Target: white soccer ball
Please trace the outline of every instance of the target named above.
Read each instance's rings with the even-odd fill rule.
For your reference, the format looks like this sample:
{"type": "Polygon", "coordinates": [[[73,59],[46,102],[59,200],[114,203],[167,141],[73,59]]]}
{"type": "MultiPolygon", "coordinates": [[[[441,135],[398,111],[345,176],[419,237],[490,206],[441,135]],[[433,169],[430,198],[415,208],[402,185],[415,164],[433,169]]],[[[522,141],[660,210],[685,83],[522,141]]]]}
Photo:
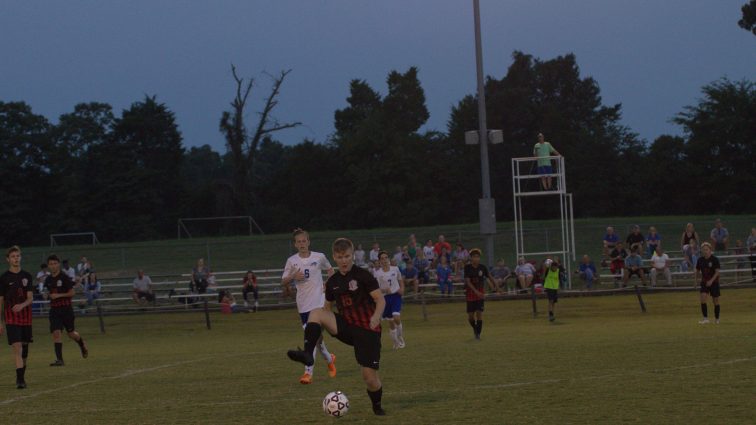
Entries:
{"type": "Polygon", "coordinates": [[[323,400],[323,409],[326,414],[337,418],[345,415],[349,409],[349,401],[345,394],[340,391],[335,391],[327,394],[323,400]]]}

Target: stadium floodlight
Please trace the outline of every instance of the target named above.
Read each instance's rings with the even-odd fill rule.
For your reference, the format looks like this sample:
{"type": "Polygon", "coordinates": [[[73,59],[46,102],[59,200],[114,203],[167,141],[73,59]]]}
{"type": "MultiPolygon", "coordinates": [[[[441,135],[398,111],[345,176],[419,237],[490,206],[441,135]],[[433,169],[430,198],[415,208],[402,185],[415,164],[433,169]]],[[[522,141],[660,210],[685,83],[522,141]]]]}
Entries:
{"type": "MultiPolygon", "coordinates": [[[[488,130],[488,144],[498,144],[503,143],[503,134],[502,130],[488,130]]],[[[477,145],[479,142],[479,131],[471,130],[473,131],[465,131],[465,144],[470,145],[477,145]]]]}

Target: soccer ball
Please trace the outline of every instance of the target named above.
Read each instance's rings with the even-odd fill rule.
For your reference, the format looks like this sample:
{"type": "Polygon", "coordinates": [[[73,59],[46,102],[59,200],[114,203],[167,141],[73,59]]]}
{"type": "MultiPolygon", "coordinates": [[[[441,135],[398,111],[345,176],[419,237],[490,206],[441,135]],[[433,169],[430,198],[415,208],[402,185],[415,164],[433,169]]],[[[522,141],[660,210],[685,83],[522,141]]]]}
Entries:
{"type": "Polygon", "coordinates": [[[340,391],[335,391],[327,394],[323,400],[323,409],[326,414],[337,418],[345,415],[349,409],[349,401],[345,394],[340,391]]]}

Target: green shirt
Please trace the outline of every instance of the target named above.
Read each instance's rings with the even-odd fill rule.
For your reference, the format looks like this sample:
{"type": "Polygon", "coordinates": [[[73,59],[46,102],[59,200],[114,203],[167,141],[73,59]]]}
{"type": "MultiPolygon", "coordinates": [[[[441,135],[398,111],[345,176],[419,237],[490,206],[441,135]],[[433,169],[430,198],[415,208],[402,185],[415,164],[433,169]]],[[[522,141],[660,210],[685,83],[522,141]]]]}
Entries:
{"type": "Polygon", "coordinates": [[[534,152],[538,158],[538,166],[547,166],[551,165],[551,160],[547,158],[553,153],[556,153],[556,151],[548,141],[543,143],[536,143],[534,147],[534,152]]]}
{"type": "Polygon", "coordinates": [[[556,271],[549,269],[546,276],[544,283],[544,288],[559,290],[559,272],[557,269],[556,271]]]}

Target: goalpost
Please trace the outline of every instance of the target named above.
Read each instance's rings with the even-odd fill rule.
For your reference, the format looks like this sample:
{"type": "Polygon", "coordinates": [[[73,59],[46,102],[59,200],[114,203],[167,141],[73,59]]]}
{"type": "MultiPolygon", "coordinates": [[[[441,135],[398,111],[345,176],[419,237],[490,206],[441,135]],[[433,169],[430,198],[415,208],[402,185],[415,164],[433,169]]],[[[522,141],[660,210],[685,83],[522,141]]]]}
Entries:
{"type": "Polygon", "coordinates": [[[69,245],[97,245],[99,241],[96,236],[95,232],[78,232],[76,233],[62,233],[50,234],[50,248],[64,244],[69,245]]]}
{"type": "Polygon", "coordinates": [[[199,237],[253,235],[255,231],[264,234],[264,232],[251,216],[223,216],[221,217],[207,217],[185,218],[179,218],[177,224],[177,239],[199,237]]]}

